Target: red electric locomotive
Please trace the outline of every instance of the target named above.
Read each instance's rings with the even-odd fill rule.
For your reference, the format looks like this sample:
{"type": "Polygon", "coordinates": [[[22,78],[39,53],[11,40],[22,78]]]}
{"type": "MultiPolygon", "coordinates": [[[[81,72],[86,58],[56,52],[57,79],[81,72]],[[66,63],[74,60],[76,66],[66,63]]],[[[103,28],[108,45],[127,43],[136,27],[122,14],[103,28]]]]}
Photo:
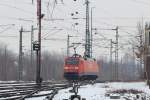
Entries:
{"type": "Polygon", "coordinates": [[[67,57],[65,58],[64,71],[64,77],[68,80],[96,80],[96,79],[98,76],[98,66],[96,60],[89,58],[85,58],[80,56],[82,55],[75,54],[71,57],[67,57]]]}

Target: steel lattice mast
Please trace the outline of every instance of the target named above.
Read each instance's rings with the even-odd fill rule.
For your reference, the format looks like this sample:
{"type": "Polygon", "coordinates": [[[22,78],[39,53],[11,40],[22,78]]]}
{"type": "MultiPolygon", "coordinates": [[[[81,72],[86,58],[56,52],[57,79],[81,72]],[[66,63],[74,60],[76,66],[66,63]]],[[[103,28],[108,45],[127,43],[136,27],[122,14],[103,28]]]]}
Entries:
{"type": "Polygon", "coordinates": [[[86,30],[85,43],[85,57],[91,58],[91,54],[90,56],[91,52],[91,41],[90,43],[91,40],[89,26],[90,28],[89,17],[89,0],[86,0],[86,30]]]}

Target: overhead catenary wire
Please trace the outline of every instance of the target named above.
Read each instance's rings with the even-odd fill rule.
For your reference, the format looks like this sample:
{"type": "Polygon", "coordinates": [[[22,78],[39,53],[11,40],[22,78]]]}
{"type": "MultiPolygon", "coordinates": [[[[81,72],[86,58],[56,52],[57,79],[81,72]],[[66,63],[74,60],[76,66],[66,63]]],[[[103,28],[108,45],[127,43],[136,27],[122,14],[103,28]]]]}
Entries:
{"type": "Polygon", "coordinates": [[[22,12],[29,14],[32,14],[33,16],[34,13],[21,8],[19,8],[15,6],[7,4],[0,3],[0,6],[3,6],[15,9],[22,12]]]}
{"type": "MultiPolygon", "coordinates": [[[[128,19],[127,17],[126,19],[128,19]]],[[[123,20],[124,20],[124,19],[123,18],[123,20]]]]}
{"type": "Polygon", "coordinates": [[[18,38],[20,36],[14,36],[16,35],[12,36],[14,35],[0,35],[0,38],[18,38]]]}
{"type": "Polygon", "coordinates": [[[42,36],[41,39],[49,37],[63,30],[64,29],[60,29],[56,31],[51,33],[48,33],[42,36]]]}
{"type": "MultiPolygon", "coordinates": [[[[24,1],[23,0],[19,1],[21,0],[14,0],[15,4],[17,1],[17,3],[22,4],[31,5],[32,4],[31,0],[28,0],[29,2],[24,2],[27,1],[27,0],[24,1]]],[[[7,2],[7,3],[13,0],[1,0],[1,2],[7,2]]]]}
{"type": "Polygon", "coordinates": [[[15,17],[12,17],[0,16],[1,19],[13,20],[14,21],[19,21],[32,23],[34,22],[35,18],[29,18],[17,17],[19,18],[15,17]]]}
{"type": "Polygon", "coordinates": [[[0,27],[4,27],[12,25],[10,26],[13,26],[16,24],[4,24],[2,25],[1,23],[0,27]]]}
{"type": "MultiPolygon", "coordinates": [[[[103,38],[101,40],[106,41],[110,40],[107,37],[101,34],[97,34],[103,38]]],[[[122,32],[128,33],[128,35],[126,37],[132,36],[134,39],[135,35],[132,34],[133,34],[126,31],[122,31],[122,32]]],[[[127,45],[132,45],[128,43],[128,41],[126,43],[123,44],[120,42],[120,45],[128,46],[127,45]],[[125,45],[124,45],[125,44],[125,45]]],[[[119,38],[121,38],[121,40],[127,41],[126,40],[124,40],[125,37],[124,36],[121,37],[120,35],[119,38]]],[[[98,40],[98,39],[97,40],[98,40]]]]}
{"type": "Polygon", "coordinates": [[[0,34],[6,31],[7,31],[13,27],[11,26],[10,26],[6,28],[1,31],[0,30],[0,34]]]}
{"type": "Polygon", "coordinates": [[[150,5],[150,2],[147,2],[139,0],[131,0],[129,1],[135,2],[139,4],[145,5],[148,6],[150,5]]]}
{"type": "MultiPolygon", "coordinates": [[[[125,19],[129,19],[129,17],[127,18],[125,19]]],[[[131,19],[133,18],[130,18],[130,20],[131,19]]],[[[117,17],[117,19],[118,19],[118,18],[117,17]]],[[[136,19],[136,18],[135,17],[135,19],[136,19]]],[[[64,19],[63,18],[63,20],[64,20],[64,19]]],[[[66,19],[65,18],[65,20],[66,20],[66,19]]]]}
{"type": "MultiPolygon", "coordinates": [[[[123,19],[121,20],[125,20],[127,19],[123,19]]],[[[65,20],[67,20],[66,18],[65,20]]]]}
{"type": "Polygon", "coordinates": [[[52,11],[50,15],[51,19],[53,18],[54,11],[56,6],[57,2],[58,1],[54,0],[52,11]]]}

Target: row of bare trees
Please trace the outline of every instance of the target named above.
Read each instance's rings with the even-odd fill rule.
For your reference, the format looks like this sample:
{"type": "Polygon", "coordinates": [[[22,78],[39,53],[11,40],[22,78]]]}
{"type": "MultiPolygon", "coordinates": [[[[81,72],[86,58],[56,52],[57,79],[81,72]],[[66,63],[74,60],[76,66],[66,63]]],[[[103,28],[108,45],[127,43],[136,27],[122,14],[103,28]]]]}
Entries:
{"type": "MultiPolygon", "coordinates": [[[[41,71],[41,75],[43,79],[44,80],[63,80],[63,74],[64,56],[61,54],[59,54],[55,52],[50,52],[46,51],[42,53],[42,59],[41,57],[42,62],[41,71]]],[[[18,74],[18,66],[19,68],[18,61],[18,55],[7,49],[7,46],[3,45],[1,45],[0,52],[0,80],[3,81],[17,80],[18,74]]],[[[138,71],[139,67],[140,69],[140,64],[135,63],[135,62],[132,57],[125,55],[119,62],[119,66],[118,70],[119,80],[124,81],[134,80],[138,80],[140,79],[140,75],[138,71]]],[[[30,53],[25,52],[23,56],[23,75],[22,80],[25,81],[34,81],[36,76],[36,55],[34,55],[32,61],[32,66],[31,63],[31,57],[30,53]]],[[[99,80],[106,81],[111,81],[113,78],[113,66],[116,64],[112,63],[112,67],[107,59],[102,58],[98,58],[98,60],[97,61],[100,68],[99,69],[99,80]]]]}
{"type": "MultiPolygon", "coordinates": [[[[41,75],[44,81],[45,80],[51,80],[53,79],[58,80],[63,79],[63,60],[64,56],[55,52],[52,52],[50,53],[46,51],[42,53],[42,58],[41,75]]],[[[12,81],[10,80],[16,81],[18,77],[18,71],[19,67],[18,62],[18,54],[16,54],[11,51],[7,49],[7,46],[1,44],[0,47],[0,80],[3,81],[12,81]]],[[[36,76],[36,55],[33,55],[32,64],[31,63],[31,57],[30,53],[26,52],[24,52],[23,59],[23,66],[22,77],[22,81],[34,81],[36,76]]]]}
{"type": "Polygon", "coordinates": [[[17,77],[16,73],[18,72],[16,72],[17,66],[16,61],[17,63],[17,58],[15,54],[9,50],[8,51],[7,46],[1,44],[0,49],[0,80],[4,81],[9,80],[15,80],[17,77]]]}
{"type": "Polygon", "coordinates": [[[116,78],[115,76],[117,72],[118,77],[117,78],[118,82],[119,81],[138,81],[144,79],[142,78],[143,74],[141,71],[138,70],[141,69],[140,63],[135,60],[131,55],[126,54],[122,57],[123,58],[119,60],[118,65],[118,70],[115,70],[115,62],[112,62],[110,63],[109,59],[108,59],[104,57],[99,57],[98,60],[98,64],[100,67],[99,80],[104,81],[114,81],[116,78]]]}
{"type": "MultiPolygon", "coordinates": [[[[49,80],[63,80],[63,70],[64,56],[55,52],[51,52],[51,53],[47,51],[45,51],[42,53],[41,64],[41,75],[44,81],[49,80]]],[[[24,61],[23,59],[23,79],[21,80],[28,81],[34,81],[36,76],[36,56],[35,54],[32,60],[32,66],[31,63],[31,55],[26,53],[25,54],[23,57],[24,61]]]]}

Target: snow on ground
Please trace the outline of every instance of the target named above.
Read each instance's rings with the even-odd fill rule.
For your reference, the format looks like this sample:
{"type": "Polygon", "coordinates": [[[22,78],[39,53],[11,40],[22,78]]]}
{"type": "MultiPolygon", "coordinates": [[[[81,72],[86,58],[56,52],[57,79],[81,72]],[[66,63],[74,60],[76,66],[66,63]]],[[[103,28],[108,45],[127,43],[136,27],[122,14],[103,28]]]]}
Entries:
{"type": "Polygon", "coordinates": [[[111,89],[133,89],[140,90],[150,95],[150,90],[148,86],[147,86],[145,82],[133,82],[135,83],[130,82],[128,83],[125,82],[121,83],[108,83],[109,86],[111,86],[111,89]]]}
{"type": "MultiPolygon", "coordinates": [[[[131,82],[129,83],[121,82],[115,83],[116,82],[112,83],[99,83],[92,85],[81,86],[79,89],[79,93],[77,94],[81,95],[82,98],[86,98],[86,100],[114,100],[109,98],[111,97],[107,97],[106,98],[105,93],[108,93],[106,92],[110,90],[125,89],[134,89],[145,92],[146,93],[150,95],[150,89],[149,89],[147,85],[146,87],[146,83],[142,82],[133,82],[135,83],[131,82]]],[[[58,94],[56,95],[55,96],[53,100],[58,100],[69,99],[70,96],[74,94],[72,93],[70,93],[69,90],[73,89],[71,88],[67,88],[69,89],[60,90],[58,94]]],[[[26,99],[27,100],[47,100],[43,98],[46,98],[44,97],[40,97],[42,98],[38,98],[26,99]]],[[[119,100],[126,100],[122,98],[120,99],[116,99],[119,100]]]]}
{"type": "Polygon", "coordinates": [[[45,100],[46,97],[44,96],[42,97],[32,98],[24,99],[27,100],[45,100]]]}
{"type": "MultiPolygon", "coordinates": [[[[118,83],[100,83],[92,85],[83,86],[80,88],[79,89],[79,96],[80,94],[82,98],[86,98],[86,100],[110,100],[109,97],[105,97],[105,93],[110,90],[123,89],[134,89],[143,91],[149,94],[150,96],[150,90],[147,85],[143,82],[131,83],[123,83],[125,82],[121,83],[122,82],[118,83]]],[[[69,89],[65,89],[67,90],[63,90],[59,92],[60,93],[56,95],[54,99],[55,100],[59,100],[68,99],[70,97],[71,93],[69,93],[69,89]]],[[[123,98],[119,99],[122,100],[123,100],[123,98]]]]}

